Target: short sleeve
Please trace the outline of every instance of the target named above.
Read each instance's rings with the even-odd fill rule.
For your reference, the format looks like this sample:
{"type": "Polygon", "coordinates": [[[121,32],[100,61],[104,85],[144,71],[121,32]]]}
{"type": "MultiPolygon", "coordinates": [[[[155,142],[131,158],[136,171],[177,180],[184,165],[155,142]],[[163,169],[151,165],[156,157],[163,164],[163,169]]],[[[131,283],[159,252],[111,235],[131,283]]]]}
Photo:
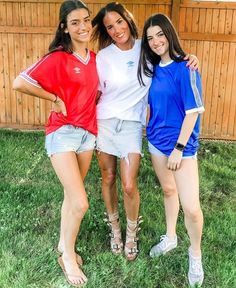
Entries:
{"type": "Polygon", "coordinates": [[[58,57],[57,53],[55,52],[44,57],[40,60],[22,72],[20,73],[20,77],[24,78],[25,80],[33,85],[38,87],[41,88],[41,87],[50,92],[53,92],[56,82],[56,66],[59,64],[56,61],[58,57]]]}
{"type": "Polygon", "coordinates": [[[205,110],[203,105],[202,94],[202,90],[201,77],[198,71],[194,71],[185,66],[185,62],[184,61],[182,67],[180,75],[181,87],[181,96],[183,101],[185,113],[188,114],[196,112],[201,113],[205,110]]]}

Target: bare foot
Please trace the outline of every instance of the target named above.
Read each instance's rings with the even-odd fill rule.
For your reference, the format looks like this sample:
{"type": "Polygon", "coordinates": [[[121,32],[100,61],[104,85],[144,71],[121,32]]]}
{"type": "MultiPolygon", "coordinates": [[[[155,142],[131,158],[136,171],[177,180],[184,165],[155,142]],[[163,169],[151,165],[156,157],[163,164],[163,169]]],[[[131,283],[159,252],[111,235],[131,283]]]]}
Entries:
{"type": "Polygon", "coordinates": [[[65,260],[66,257],[62,256],[61,255],[58,259],[58,262],[63,271],[67,281],[69,284],[75,287],[79,287],[87,282],[88,280],[84,273],[83,272],[78,266],[77,262],[74,260],[69,259],[65,260]]]}

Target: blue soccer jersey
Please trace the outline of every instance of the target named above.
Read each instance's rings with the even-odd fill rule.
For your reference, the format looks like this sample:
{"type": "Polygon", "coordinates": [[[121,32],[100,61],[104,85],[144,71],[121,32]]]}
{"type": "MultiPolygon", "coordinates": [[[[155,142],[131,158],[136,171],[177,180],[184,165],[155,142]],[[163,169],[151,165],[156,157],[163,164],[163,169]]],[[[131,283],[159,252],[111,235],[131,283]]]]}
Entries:
{"type": "MultiPolygon", "coordinates": [[[[155,147],[167,156],[169,156],[173,150],[179,136],[182,124],[186,114],[196,112],[200,113],[204,111],[202,100],[202,91],[200,74],[196,71],[193,71],[186,67],[186,62],[178,62],[172,61],[164,65],[161,63],[154,68],[154,74],[149,92],[149,96],[148,100],[150,107],[150,117],[147,129],[147,137],[149,142],[155,147]]],[[[198,117],[196,124],[183,152],[183,156],[190,156],[195,154],[199,145],[198,140],[200,124],[200,118],[198,117]]]]}

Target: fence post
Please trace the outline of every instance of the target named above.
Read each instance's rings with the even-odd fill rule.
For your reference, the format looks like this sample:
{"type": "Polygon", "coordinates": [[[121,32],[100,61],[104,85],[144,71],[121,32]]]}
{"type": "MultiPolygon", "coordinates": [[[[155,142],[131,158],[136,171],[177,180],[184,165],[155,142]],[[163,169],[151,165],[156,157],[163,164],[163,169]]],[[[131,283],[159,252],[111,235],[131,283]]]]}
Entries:
{"type": "Polygon", "coordinates": [[[181,0],[172,0],[171,11],[171,20],[176,29],[177,33],[179,32],[179,15],[181,0]]]}

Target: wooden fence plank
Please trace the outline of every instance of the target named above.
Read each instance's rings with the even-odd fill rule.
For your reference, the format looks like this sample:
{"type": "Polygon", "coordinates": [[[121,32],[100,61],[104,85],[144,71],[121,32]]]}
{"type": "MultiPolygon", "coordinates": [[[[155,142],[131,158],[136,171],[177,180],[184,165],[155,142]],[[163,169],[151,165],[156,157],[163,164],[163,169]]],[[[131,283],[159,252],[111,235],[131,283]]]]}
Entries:
{"type": "Polygon", "coordinates": [[[8,46],[8,59],[6,59],[8,63],[9,67],[8,65],[9,85],[8,89],[9,93],[8,96],[10,99],[10,105],[9,109],[11,112],[11,121],[12,123],[16,123],[17,105],[16,101],[16,97],[14,93],[12,93],[12,83],[15,72],[14,66],[15,66],[14,48],[13,36],[14,36],[13,34],[9,34],[7,38],[8,46]]]}
{"type": "Polygon", "coordinates": [[[230,33],[235,34],[236,34],[236,8],[233,12],[233,16],[232,27],[232,32],[230,33]]]}
{"type": "Polygon", "coordinates": [[[206,9],[200,9],[199,16],[199,27],[198,32],[200,33],[204,33],[205,31],[206,15],[206,9]]]}
{"type": "Polygon", "coordinates": [[[220,84],[219,89],[217,113],[216,126],[216,135],[225,135],[224,131],[222,131],[222,126],[224,121],[223,117],[224,109],[225,93],[226,89],[227,69],[227,66],[229,54],[229,43],[224,43],[223,48],[222,60],[221,73],[220,84]]]}
{"type": "Polygon", "coordinates": [[[235,58],[236,50],[236,43],[233,43],[231,44],[233,52],[232,53],[234,56],[232,60],[234,59],[233,63],[232,80],[232,87],[230,104],[229,113],[229,118],[227,130],[227,135],[228,133],[229,137],[233,137],[230,135],[233,135],[236,139],[236,96],[235,98],[236,92],[235,84],[236,82],[236,56],[235,58]]]}
{"type": "Polygon", "coordinates": [[[217,108],[216,107],[213,95],[214,95],[213,91],[215,88],[213,87],[215,72],[215,67],[216,47],[216,42],[210,42],[209,45],[209,64],[211,64],[212,65],[208,65],[207,80],[207,84],[205,88],[205,97],[207,97],[207,102],[208,106],[205,108],[207,109],[205,115],[206,115],[205,120],[205,124],[207,128],[207,129],[210,133],[214,133],[214,130],[211,128],[215,126],[213,124],[212,126],[214,120],[212,120],[212,111],[217,108]]]}
{"type": "Polygon", "coordinates": [[[210,33],[212,29],[212,18],[213,10],[211,9],[207,9],[206,11],[206,15],[205,28],[204,33],[210,33]]]}
{"type": "Polygon", "coordinates": [[[210,121],[209,126],[211,130],[211,131],[207,133],[210,135],[215,135],[216,127],[217,109],[218,105],[219,93],[220,82],[221,74],[221,67],[222,59],[223,47],[223,43],[221,42],[217,43],[215,43],[216,47],[215,48],[215,60],[214,57],[211,61],[211,63],[213,63],[215,67],[214,75],[213,80],[213,95],[211,103],[210,114],[210,121]]]}
{"type": "MultiPolygon", "coordinates": [[[[0,122],[6,122],[6,107],[5,90],[5,85],[4,68],[3,51],[3,45],[0,45],[0,92],[1,90],[0,97],[0,108],[1,106],[0,113],[0,122]]],[[[0,43],[3,43],[3,36],[4,35],[0,34],[0,43]]]]}
{"type": "Polygon", "coordinates": [[[206,91],[207,87],[207,75],[209,66],[209,62],[210,42],[206,41],[204,41],[203,44],[203,51],[202,68],[201,67],[202,75],[202,84],[203,90],[202,88],[204,99],[204,101],[205,113],[203,113],[202,122],[203,122],[202,124],[207,133],[209,133],[209,129],[210,129],[208,125],[209,121],[209,114],[210,106],[211,104],[208,96],[206,91]]]}
{"type": "Polygon", "coordinates": [[[219,16],[219,9],[214,9],[212,16],[212,24],[211,33],[218,34],[218,30],[219,16]]]}
{"type": "Polygon", "coordinates": [[[226,13],[225,29],[225,34],[231,34],[232,30],[232,23],[233,11],[231,10],[227,10],[226,13]]]}
{"type": "Polygon", "coordinates": [[[226,18],[225,20],[226,16],[226,10],[222,9],[224,10],[220,10],[219,22],[218,23],[219,27],[218,29],[218,33],[223,34],[224,34],[225,30],[225,24],[226,18]]]}
{"type": "Polygon", "coordinates": [[[198,32],[199,26],[199,11],[200,13],[199,9],[193,9],[192,20],[193,18],[192,23],[192,27],[191,31],[194,32],[198,32]]]}
{"type": "Polygon", "coordinates": [[[180,17],[179,15],[179,27],[177,29],[179,32],[179,34],[183,32],[185,32],[185,26],[186,12],[186,8],[182,8],[179,13],[180,17]]]}
{"type": "Polygon", "coordinates": [[[6,25],[6,13],[7,15],[6,10],[6,3],[0,3],[0,25],[6,25]]]}
{"type": "Polygon", "coordinates": [[[185,26],[185,31],[187,32],[191,32],[192,28],[192,19],[193,21],[192,17],[193,19],[192,9],[187,8],[186,11],[185,26]]]}
{"type": "MultiPolygon", "coordinates": [[[[14,73],[12,76],[14,79],[14,76],[18,74],[22,68],[22,54],[20,58],[18,52],[20,49],[20,36],[19,34],[15,34],[14,37],[14,73]]],[[[14,91],[11,92],[15,95],[16,101],[16,123],[21,124],[19,123],[23,123],[22,106],[22,94],[18,92],[14,91]]]]}
{"type": "MultiPolygon", "coordinates": [[[[201,75],[201,78],[203,78],[202,71],[202,66],[201,68],[203,61],[203,41],[197,41],[196,46],[197,50],[196,48],[196,55],[198,58],[200,62],[200,66],[199,70],[201,75]]],[[[203,122],[204,112],[202,117],[201,124],[201,131],[203,131],[203,122]]],[[[205,101],[205,95],[203,92],[203,104],[205,101]]]]}
{"type": "Polygon", "coordinates": [[[9,60],[8,45],[8,39],[7,35],[2,35],[3,56],[3,68],[4,82],[5,106],[6,116],[6,120],[5,118],[6,123],[11,123],[12,116],[11,101],[10,94],[11,96],[10,88],[11,84],[10,84],[9,65],[8,58],[9,60]]]}
{"type": "MultiPolygon", "coordinates": [[[[230,107],[233,100],[232,92],[233,82],[234,62],[233,60],[236,54],[235,45],[229,44],[229,48],[228,61],[226,65],[227,67],[226,81],[225,90],[224,102],[222,120],[223,118],[221,129],[221,134],[227,136],[229,123],[235,119],[228,116],[233,116],[235,115],[230,115],[230,107]]],[[[235,98],[235,93],[234,96],[235,98]]]]}
{"type": "MultiPolygon", "coordinates": [[[[26,42],[26,35],[24,34],[19,34],[20,40],[20,47],[24,47],[24,49],[21,48],[18,52],[17,55],[20,59],[20,61],[22,65],[23,66],[19,68],[21,69],[17,72],[15,76],[20,72],[27,67],[27,59],[25,46],[26,42]],[[22,59],[22,63],[21,61],[22,59]]],[[[28,95],[17,92],[18,93],[21,95],[22,99],[22,117],[23,125],[28,123],[28,113],[26,113],[28,110],[28,95]]]]}
{"type": "Polygon", "coordinates": [[[13,3],[6,3],[6,14],[7,18],[6,25],[13,25],[13,17],[12,13],[13,9],[13,3]]]}
{"type": "Polygon", "coordinates": [[[177,0],[172,2],[171,17],[172,22],[175,27],[177,32],[179,32],[180,16],[180,0],[177,0]]]}

